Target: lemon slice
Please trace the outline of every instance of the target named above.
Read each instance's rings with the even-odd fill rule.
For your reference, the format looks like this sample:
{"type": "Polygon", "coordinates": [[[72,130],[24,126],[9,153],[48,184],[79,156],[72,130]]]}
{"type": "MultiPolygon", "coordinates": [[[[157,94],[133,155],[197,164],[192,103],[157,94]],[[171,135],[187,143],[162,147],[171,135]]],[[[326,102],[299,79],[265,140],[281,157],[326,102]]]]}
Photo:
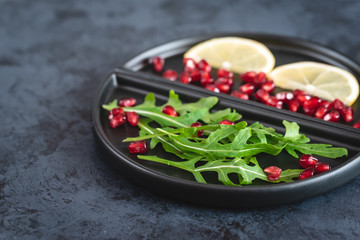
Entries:
{"type": "Polygon", "coordinates": [[[213,67],[218,68],[222,68],[240,74],[248,71],[263,72],[268,73],[273,69],[275,62],[275,58],[269,49],[261,43],[253,40],[237,37],[224,37],[222,38],[215,38],[199,43],[187,51],[184,55],[185,58],[191,58],[197,61],[204,59],[213,67]]]}
{"type": "Polygon", "coordinates": [[[356,78],[352,74],[345,70],[337,67],[326,64],[314,62],[298,62],[280,66],[274,69],[268,76],[275,81],[276,86],[286,89],[292,90],[297,89],[303,90],[309,94],[331,101],[336,98],[341,100],[345,104],[349,106],[355,102],[359,95],[359,84],[356,78]]]}

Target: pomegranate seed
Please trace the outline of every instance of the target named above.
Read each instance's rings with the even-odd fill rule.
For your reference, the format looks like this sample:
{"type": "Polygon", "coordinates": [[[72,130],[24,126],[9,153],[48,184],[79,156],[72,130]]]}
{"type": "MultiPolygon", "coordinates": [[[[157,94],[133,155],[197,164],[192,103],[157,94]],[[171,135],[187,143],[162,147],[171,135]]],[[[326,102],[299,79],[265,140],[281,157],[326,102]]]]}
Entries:
{"type": "Polygon", "coordinates": [[[297,112],[300,106],[299,102],[295,99],[291,100],[289,100],[287,104],[288,105],[288,109],[293,112],[297,112]]]}
{"type": "Polygon", "coordinates": [[[262,84],[261,88],[268,92],[269,93],[271,93],[275,88],[275,83],[271,80],[272,81],[268,81],[263,84],[262,84]]]}
{"type": "Polygon", "coordinates": [[[179,81],[185,84],[189,84],[192,80],[190,75],[186,72],[182,72],[179,77],[179,81]]]}
{"type": "Polygon", "coordinates": [[[191,74],[190,72],[191,76],[192,82],[196,82],[200,80],[201,78],[201,74],[200,70],[196,69],[195,68],[192,72],[191,70],[191,74]]]}
{"type": "Polygon", "coordinates": [[[309,154],[304,154],[300,157],[299,162],[299,164],[305,169],[310,167],[314,167],[315,165],[318,161],[318,159],[309,154]]]}
{"type": "Polygon", "coordinates": [[[184,71],[188,72],[192,72],[193,70],[197,69],[197,65],[195,61],[191,58],[184,58],[183,61],[184,67],[184,71]]]}
{"type": "Polygon", "coordinates": [[[232,121],[225,119],[221,121],[220,120],[219,125],[234,125],[236,124],[232,121]]]}
{"type": "Polygon", "coordinates": [[[147,150],[147,145],[145,141],[137,141],[135,142],[131,142],[128,146],[129,152],[132,153],[145,153],[147,150]]]}
{"type": "Polygon", "coordinates": [[[271,166],[266,168],[265,167],[264,172],[267,173],[267,177],[269,181],[274,181],[278,180],[281,174],[282,170],[281,168],[275,166],[271,166]]]}
{"type": "Polygon", "coordinates": [[[303,109],[305,113],[306,114],[311,116],[314,115],[319,106],[320,101],[318,97],[311,97],[311,98],[305,101],[304,101],[303,105],[303,109]]]}
{"type": "Polygon", "coordinates": [[[280,92],[275,94],[276,99],[282,101],[286,103],[290,100],[292,100],[294,98],[294,94],[291,92],[280,92]]]}
{"type": "Polygon", "coordinates": [[[307,94],[303,91],[298,89],[294,89],[296,90],[293,90],[293,93],[295,97],[299,95],[305,95],[307,94]]]}
{"type": "Polygon", "coordinates": [[[119,106],[124,107],[131,107],[135,105],[136,103],[136,99],[134,98],[124,98],[120,100],[118,104],[119,106]]]}
{"type": "Polygon", "coordinates": [[[174,108],[170,105],[167,105],[163,107],[162,112],[163,113],[168,115],[174,117],[178,116],[178,114],[174,108]]]}
{"type": "Polygon", "coordinates": [[[235,90],[231,92],[231,96],[237,97],[238,98],[246,100],[249,100],[249,95],[240,91],[237,91],[235,90]]]}
{"type": "Polygon", "coordinates": [[[226,84],[226,82],[222,80],[225,78],[221,78],[219,79],[216,81],[215,80],[215,85],[219,90],[222,93],[228,93],[230,90],[230,85],[226,84]]]}
{"type": "Polygon", "coordinates": [[[113,117],[110,121],[110,127],[112,128],[116,128],[125,123],[126,121],[126,117],[125,115],[121,113],[122,114],[118,114],[118,115],[113,117]]]}
{"type": "Polygon", "coordinates": [[[302,107],[302,105],[303,105],[305,101],[310,99],[311,97],[309,95],[305,94],[298,94],[297,96],[296,94],[296,99],[302,107]]]}
{"type": "Polygon", "coordinates": [[[323,119],[325,115],[328,111],[328,108],[324,106],[320,106],[316,111],[314,115],[316,118],[323,119]]]}
{"type": "Polygon", "coordinates": [[[254,91],[255,90],[255,86],[254,85],[250,83],[245,83],[247,84],[244,84],[239,87],[239,91],[240,91],[247,94],[247,95],[251,95],[254,91]]]}
{"type": "Polygon", "coordinates": [[[231,87],[232,87],[234,82],[233,79],[229,78],[218,78],[217,81],[220,81],[225,84],[230,86],[231,87]]]}
{"type": "Polygon", "coordinates": [[[263,72],[259,72],[261,73],[258,73],[254,79],[254,81],[253,81],[256,87],[261,87],[261,85],[262,85],[266,82],[267,82],[266,74],[263,72]]]}
{"type": "Polygon", "coordinates": [[[256,91],[255,94],[255,98],[259,100],[264,103],[266,103],[270,96],[268,92],[263,89],[260,89],[256,91]]]}
{"type": "Polygon", "coordinates": [[[343,110],[341,112],[343,118],[345,122],[349,122],[353,121],[353,116],[354,112],[353,108],[349,106],[345,106],[343,110]]]}
{"type": "Polygon", "coordinates": [[[331,168],[329,164],[321,162],[317,162],[319,163],[316,163],[314,168],[315,170],[316,175],[318,173],[320,173],[325,172],[330,170],[331,168]]]}
{"type": "Polygon", "coordinates": [[[154,57],[152,59],[153,68],[155,72],[160,72],[162,71],[164,67],[165,61],[164,59],[158,56],[154,57]]]}
{"type": "Polygon", "coordinates": [[[119,108],[115,108],[110,111],[108,115],[108,119],[110,120],[114,117],[120,114],[123,114],[124,112],[124,110],[122,108],[118,107],[119,108]]]}
{"type": "Polygon", "coordinates": [[[218,93],[221,91],[215,86],[217,85],[214,84],[209,84],[205,86],[205,89],[218,93]]]}
{"type": "Polygon", "coordinates": [[[197,63],[199,69],[206,72],[211,72],[211,67],[207,62],[207,61],[203,59],[199,61],[198,64],[197,63]]]}
{"type": "Polygon", "coordinates": [[[209,84],[213,84],[214,83],[214,79],[212,78],[210,73],[208,72],[201,72],[201,75],[200,82],[202,86],[205,86],[209,84]]]}
{"type": "Polygon", "coordinates": [[[271,96],[270,96],[267,101],[266,104],[266,105],[278,108],[278,109],[282,109],[283,107],[283,102],[279,100],[278,101],[275,97],[271,96]]]}
{"type": "Polygon", "coordinates": [[[335,99],[331,104],[332,108],[336,110],[341,111],[344,107],[344,105],[342,101],[338,99],[335,99]]]}
{"type": "Polygon", "coordinates": [[[255,78],[256,78],[257,74],[254,72],[247,72],[245,73],[240,75],[240,77],[244,82],[249,83],[253,83],[255,78]]]}
{"type": "Polygon", "coordinates": [[[338,122],[340,118],[340,113],[336,110],[332,110],[332,111],[326,114],[323,118],[323,120],[328,121],[334,122],[338,122]]]}
{"type": "Polygon", "coordinates": [[[219,70],[218,68],[217,75],[220,78],[228,78],[233,79],[234,75],[233,73],[224,69],[220,68],[219,70]]]}
{"type": "Polygon", "coordinates": [[[137,125],[139,122],[139,115],[135,112],[126,112],[126,117],[129,124],[133,126],[137,126],[137,125]]]}
{"type": "Polygon", "coordinates": [[[360,120],[356,122],[353,126],[355,128],[356,128],[360,129],[360,120]]]}
{"type": "MultiPolygon", "coordinates": [[[[203,125],[201,123],[197,122],[193,123],[192,123],[190,127],[200,127],[203,125]]],[[[197,131],[197,133],[198,137],[202,136],[204,131],[205,130],[201,130],[197,131]]]]}
{"type": "Polygon", "coordinates": [[[329,101],[321,99],[320,102],[319,106],[321,107],[325,107],[326,109],[330,109],[330,107],[331,103],[329,101]]]}
{"type": "Polygon", "coordinates": [[[172,70],[166,70],[163,74],[163,78],[165,78],[172,81],[176,81],[177,79],[177,75],[178,75],[176,71],[172,70]]]}
{"type": "Polygon", "coordinates": [[[311,177],[314,175],[314,169],[312,168],[308,168],[306,169],[299,174],[298,178],[299,180],[311,177]]]}

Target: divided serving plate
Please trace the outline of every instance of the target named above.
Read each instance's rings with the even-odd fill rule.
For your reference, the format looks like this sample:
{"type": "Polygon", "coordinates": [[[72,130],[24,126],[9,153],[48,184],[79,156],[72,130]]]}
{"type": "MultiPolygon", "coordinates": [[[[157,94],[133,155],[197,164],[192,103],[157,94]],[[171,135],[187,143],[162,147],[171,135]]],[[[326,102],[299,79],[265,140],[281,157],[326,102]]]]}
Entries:
{"type": "MultiPolygon", "coordinates": [[[[183,39],[161,45],[141,53],[127,62],[124,67],[115,69],[99,86],[94,98],[92,108],[92,117],[94,133],[105,158],[117,166],[120,172],[138,184],[152,191],[180,200],[202,205],[243,208],[274,206],[302,200],[323,193],[339,186],[360,174],[360,130],[344,124],[327,122],[300,114],[274,108],[252,101],[247,101],[223,94],[214,93],[193,85],[185,85],[178,82],[172,82],[155,75],[152,71],[147,59],[156,56],[166,57],[165,69],[174,69],[180,72],[182,65],[182,54],[188,49],[199,42],[215,37],[226,36],[238,36],[253,39],[263,43],[273,52],[277,65],[300,61],[315,61],[327,63],[347,69],[360,79],[360,66],[346,57],[332,50],[314,43],[298,39],[264,34],[223,34],[183,39]],[[286,183],[271,184],[260,182],[256,182],[252,185],[237,187],[220,185],[216,180],[216,176],[210,176],[208,184],[197,183],[190,173],[169,166],[137,159],[135,155],[129,153],[127,147],[128,143],[122,143],[123,139],[130,136],[138,136],[138,128],[125,124],[115,129],[110,128],[106,110],[102,109],[102,105],[116,99],[135,97],[140,104],[147,93],[153,92],[158,100],[157,104],[163,104],[168,98],[169,89],[174,90],[180,97],[183,102],[193,102],[202,97],[216,96],[220,99],[214,110],[229,108],[235,109],[243,115],[242,119],[251,123],[257,121],[280,132],[284,133],[283,120],[294,121],[300,125],[300,131],[310,138],[312,142],[328,143],[338,147],[348,148],[349,156],[337,159],[319,158],[320,161],[327,162],[332,166],[332,170],[307,179],[286,183]]],[[[284,153],[277,156],[258,157],[259,164],[264,167],[271,165],[279,166],[284,169],[291,168],[300,168],[297,162],[284,153]]],[[[169,157],[160,147],[150,150],[147,154],[169,157]]],[[[353,106],[355,111],[354,116],[356,120],[360,119],[359,99],[353,106]]]]}

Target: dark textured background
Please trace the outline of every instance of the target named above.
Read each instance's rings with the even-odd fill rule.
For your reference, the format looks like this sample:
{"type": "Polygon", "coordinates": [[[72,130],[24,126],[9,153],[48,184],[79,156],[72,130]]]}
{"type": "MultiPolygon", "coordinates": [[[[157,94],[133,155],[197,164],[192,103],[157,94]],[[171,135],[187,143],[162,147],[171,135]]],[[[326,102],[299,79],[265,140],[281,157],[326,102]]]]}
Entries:
{"type": "Polygon", "coordinates": [[[241,239],[360,239],[360,177],[333,191],[300,203],[269,209],[246,210],[214,209],[190,205],[158,196],[134,185],[105,163],[97,150],[91,130],[90,105],[97,86],[111,70],[141,51],[164,42],[184,37],[219,32],[254,32],[279,34],[312,40],[341,52],[360,63],[360,1],[272,1],[168,1],[164,0],[148,1],[67,1],[56,1],[0,0],[0,188],[0,239],[241,239]]]}

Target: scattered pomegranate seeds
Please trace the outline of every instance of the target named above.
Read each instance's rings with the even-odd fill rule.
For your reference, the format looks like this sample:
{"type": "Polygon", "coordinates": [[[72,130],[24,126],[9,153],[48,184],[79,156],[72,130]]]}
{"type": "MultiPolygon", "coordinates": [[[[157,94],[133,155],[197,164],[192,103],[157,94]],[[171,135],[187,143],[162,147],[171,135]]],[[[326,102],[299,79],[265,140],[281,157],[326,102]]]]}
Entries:
{"type": "Polygon", "coordinates": [[[277,100],[280,100],[285,102],[286,103],[290,101],[291,100],[293,100],[294,96],[295,95],[291,92],[278,92],[280,93],[276,93],[275,96],[277,100]]]}
{"type": "Polygon", "coordinates": [[[234,125],[236,124],[232,121],[225,119],[221,121],[218,123],[221,125],[234,125]]]}
{"type": "Polygon", "coordinates": [[[239,87],[239,91],[240,91],[247,94],[247,95],[251,95],[254,91],[255,90],[255,86],[254,85],[250,83],[245,83],[247,84],[244,84],[239,87]]]}
{"type": "Polygon", "coordinates": [[[268,100],[270,96],[268,92],[263,89],[260,89],[256,91],[255,94],[255,98],[259,100],[264,103],[266,103],[268,100]]]}
{"type": "Polygon", "coordinates": [[[299,174],[298,178],[299,180],[311,177],[313,176],[315,171],[314,168],[308,168],[306,169],[299,174]]]}
{"type": "Polygon", "coordinates": [[[221,91],[215,86],[217,85],[214,84],[207,84],[205,87],[205,89],[218,93],[221,91]]]}
{"type": "Polygon", "coordinates": [[[275,83],[271,80],[272,81],[268,81],[262,84],[261,88],[263,89],[269,93],[271,93],[275,88],[275,83]]]}
{"type": "Polygon", "coordinates": [[[209,84],[213,84],[214,82],[214,80],[209,72],[201,72],[200,82],[203,87],[204,87],[209,84]]]}
{"type": "Polygon", "coordinates": [[[328,108],[324,106],[320,106],[316,111],[314,115],[316,118],[323,119],[325,115],[328,111],[328,108]]]}
{"type": "Polygon", "coordinates": [[[254,83],[254,79],[256,78],[257,74],[254,72],[247,72],[245,73],[240,75],[240,77],[244,82],[249,83],[254,83]]]}
{"type": "Polygon", "coordinates": [[[353,117],[354,111],[352,107],[346,106],[346,108],[345,106],[341,112],[341,114],[345,122],[349,122],[353,121],[353,117]]]}
{"type": "Polygon", "coordinates": [[[228,93],[230,91],[231,87],[232,81],[231,79],[221,78],[219,78],[219,79],[215,81],[215,85],[219,90],[222,93],[228,93]],[[228,80],[231,80],[231,83],[230,81],[228,80]],[[230,84],[228,83],[230,82],[230,84]]]}
{"type": "Polygon", "coordinates": [[[309,99],[304,101],[304,102],[302,106],[304,111],[306,115],[310,115],[310,116],[314,115],[314,114],[318,108],[320,103],[320,99],[317,97],[312,97],[309,99]]]}
{"type": "Polygon", "coordinates": [[[359,128],[360,130],[360,120],[356,122],[353,126],[355,128],[359,128]]]}
{"type": "Polygon", "coordinates": [[[234,75],[233,73],[224,69],[220,68],[219,70],[218,68],[217,74],[218,78],[228,78],[233,79],[234,75]]]}
{"type": "Polygon", "coordinates": [[[288,103],[288,109],[293,112],[297,112],[300,106],[300,103],[295,99],[293,100],[289,100],[288,103]]]}
{"type": "Polygon", "coordinates": [[[158,56],[154,56],[156,57],[153,57],[151,63],[152,61],[153,68],[155,72],[161,72],[163,69],[165,64],[165,60],[162,58],[158,56]]]}
{"type": "Polygon", "coordinates": [[[192,80],[190,75],[188,75],[190,74],[186,72],[182,72],[179,77],[179,81],[185,84],[189,84],[192,80]]]}
{"type": "Polygon", "coordinates": [[[283,107],[283,102],[279,100],[277,100],[274,96],[270,96],[266,102],[266,105],[278,108],[278,109],[282,109],[283,107]]]}
{"type": "Polygon", "coordinates": [[[300,163],[301,167],[305,168],[314,167],[315,165],[318,161],[318,159],[309,154],[304,154],[300,157],[299,161],[299,165],[300,163]]]}
{"type": "MultiPolygon", "coordinates": [[[[200,127],[203,125],[201,123],[197,122],[193,123],[192,123],[190,127],[200,127]]],[[[197,131],[197,133],[198,137],[202,136],[204,131],[205,130],[201,130],[197,131]]]]}
{"type": "Polygon", "coordinates": [[[124,98],[120,100],[118,104],[119,106],[124,107],[131,107],[135,105],[136,103],[136,99],[134,98],[124,98]]]}
{"type": "Polygon", "coordinates": [[[207,72],[211,72],[211,68],[212,69],[210,65],[208,64],[206,60],[203,59],[201,60],[197,63],[198,68],[203,71],[207,72]]]}
{"type": "Polygon", "coordinates": [[[249,100],[249,95],[243,92],[234,90],[234,91],[231,92],[231,96],[233,96],[241,99],[248,100],[249,100]]]}
{"type": "Polygon", "coordinates": [[[195,70],[191,71],[190,75],[191,75],[192,82],[196,82],[200,81],[201,77],[201,71],[197,69],[193,69],[195,70]]]}
{"type": "Polygon", "coordinates": [[[326,114],[323,118],[323,120],[328,121],[334,122],[338,122],[340,118],[340,113],[336,110],[332,110],[332,111],[326,114]]]}
{"type": "Polygon", "coordinates": [[[139,122],[139,115],[135,112],[126,112],[126,118],[129,124],[133,126],[137,126],[137,125],[139,122]]]}
{"type": "Polygon", "coordinates": [[[110,121],[110,127],[112,128],[116,128],[125,123],[126,121],[126,116],[122,113],[119,114],[113,117],[110,121]]]}
{"type": "Polygon", "coordinates": [[[192,72],[193,70],[197,69],[197,65],[195,61],[193,59],[189,58],[185,58],[183,59],[184,71],[188,72],[192,72]]]}
{"type": "Polygon", "coordinates": [[[112,117],[119,115],[119,114],[123,114],[124,112],[124,110],[120,107],[112,109],[109,113],[108,116],[109,121],[110,120],[114,118],[112,117]]]}
{"type": "Polygon", "coordinates": [[[275,166],[271,166],[266,168],[265,167],[264,172],[267,173],[267,177],[269,181],[274,181],[278,180],[281,174],[282,170],[281,168],[275,166]]]}
{"type": "Polygon", "coordinates": [[[177,79],[178,74],[177,73],[175,70],[173,70],[169,69],[171,70],[167,70],[163,73],[163,77],[167,79],[172,81],[176,81],[177,79]]]}
{"type": "Polygon", "coordinates": [[[178,114],[175,109],[171,106],[169,105],[167,105],[163,107],[162,112],[163,113],[168,115],[174,117],[178,116],[178,114]]]}
{"type": "Polygon", "coordinates": [[[135,142],[131,142],[128,146],[129,152],[132,153],[145,153],[147,150],[147,145],[145,141],[137,141],[135,142]]]}
{"type": "Polygon", "coordinates": [[[332,108],[338,111],[341,111],[344,107],[344,105],[342,101],[338,99],[335,99],[331,104],[332,108]]]}
{"type": "Polygon", "coordinates": [[[331,168],[329,164],[321,162],[319,162],[315,164],[314,169],[316,174],[319,173],[325,172],[330,170],[331,168]]]}

